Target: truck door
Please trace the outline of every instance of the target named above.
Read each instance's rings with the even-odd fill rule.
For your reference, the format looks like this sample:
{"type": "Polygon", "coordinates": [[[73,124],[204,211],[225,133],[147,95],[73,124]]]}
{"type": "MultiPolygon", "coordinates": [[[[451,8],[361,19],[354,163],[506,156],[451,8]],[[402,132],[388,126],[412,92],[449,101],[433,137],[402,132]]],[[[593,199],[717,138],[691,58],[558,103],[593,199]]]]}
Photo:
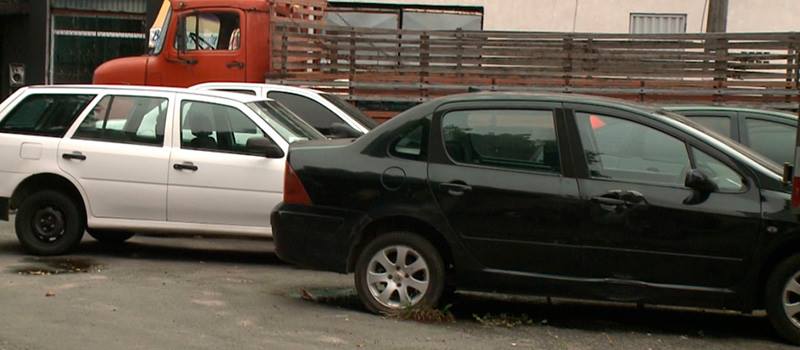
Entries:
{"type": "Polygon", "coordinates": [[[236,82],[245,80],[245,73],[246,51],[244,47],[244,36],[241,29],[244,25],[245,17],[241,11],[230,9],[204,9],[200,11],[193,11],[176,18],[177,26],[173,26],[172,45],[169,46],[164,71],[161,77],[164,85],[185,87],[204,82],[215,81],[225,81],[236,82]]]}

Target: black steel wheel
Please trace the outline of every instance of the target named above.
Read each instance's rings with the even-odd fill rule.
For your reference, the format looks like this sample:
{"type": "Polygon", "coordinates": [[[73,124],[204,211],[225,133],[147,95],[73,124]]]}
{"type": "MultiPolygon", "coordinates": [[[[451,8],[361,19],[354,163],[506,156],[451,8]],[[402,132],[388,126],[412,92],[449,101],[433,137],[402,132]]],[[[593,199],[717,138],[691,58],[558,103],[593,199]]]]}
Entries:
{"type": "Polygon", "coordinates": [[[61,192],[50,190],[45,190],[29,195],[20,205],[16,216],[15,227],[18,240],[27,252],[37,255],[57,255],[67,253],[79,243],[83,235],[85,227],[85,220],[84,215],[79,206],[70,198],[61,192]]]}

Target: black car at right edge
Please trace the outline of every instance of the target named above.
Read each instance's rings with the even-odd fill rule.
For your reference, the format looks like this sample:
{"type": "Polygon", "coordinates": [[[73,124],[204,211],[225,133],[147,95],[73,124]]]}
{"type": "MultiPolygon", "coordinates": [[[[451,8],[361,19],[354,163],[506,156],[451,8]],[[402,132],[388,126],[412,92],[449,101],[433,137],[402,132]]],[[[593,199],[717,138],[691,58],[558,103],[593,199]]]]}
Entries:
{"type": "Polygon", "coordinates": [[[657,304],[735,309],[744,312],[765,308],[775,329],[787,340],[800,345],[800,225],[790,210],[790,190],[777,165],[730,140],[709,135],[702,126],[673,113],[623,101],[578,95],[489,93],[448,96],[414,107],[356,140],[293,144],[286,167],[284,202],[271,213],[277,255],[284,260],[318,269],[355,274],[355,287],[364,305],[373,312],[388,312],[403,308],[437,305],[445,292],[453,289],[521,293],[657,304]]]}

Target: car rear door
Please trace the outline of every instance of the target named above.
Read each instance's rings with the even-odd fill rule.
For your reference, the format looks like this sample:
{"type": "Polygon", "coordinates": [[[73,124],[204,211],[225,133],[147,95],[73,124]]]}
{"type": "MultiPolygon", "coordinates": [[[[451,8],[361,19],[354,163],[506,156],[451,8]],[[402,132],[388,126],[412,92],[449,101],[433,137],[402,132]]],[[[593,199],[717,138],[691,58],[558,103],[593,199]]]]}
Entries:
{"type": "Polygon", "coordinates": [[[247,152],[248,139],[256,137],[267,137],[285,151],[289,145],[261,119],[242,105],[229,100],[204,96],[180,95],[174,123],[174,148],[169,167],[168,205],[168,221],[178,223],[238,226],[241,231],[269,233],[269,212],[282,200],[283,178],[285,158],[271,158],[247,152]]]}
{"type": "Polygon", "coordinates": [[[758,186],[749,171],[709,145],[690,138],[676,129],[644,116],[611,108],[576,104],[567,106],[580,138],[580,159],[575,162],[585,210],[580,215],[589,219],[581,229],[579,238],[591,277],[601,280],[644,283],[671,289],[694,288],[698,287],[726,289],[734,287],[741,280],[759,234],[761,204],[758,186]],[[721,190],[694,198],[692,190],[684,186],[686,174],[692,168],[703,170],[711,176],[721,190]]]}
{"type": "Polygon", "coordinates": [[[170,113],[174,100],[174,94],[155,92],[112,92],[99,97],[95,103],[69,131],[66,138],[59,145],[58,160],[60,168],[78,180],[87,195],[89,210],[94,217],[104,218],[162,221],[166,220],[166,197],[167,167],[170,154],[170,138],[166,132],[170,113]]]}
{"type": "Polygon", "coordinates": [[[456,102],[444,105],[435,112],[430,141],[432,145],[429,158],[429,184],[451,228],[465,243],[470,252],[486,269],[508,273],[529,273],[541,276],[573,276],[581,274],[581,258],[573,247],[579,200],[578,181],[573,177],[569,157],[565,157],[567,147],[566,138],[558,131],[562,123],[559,103],[538,103],[515,101],[456,102]]]}

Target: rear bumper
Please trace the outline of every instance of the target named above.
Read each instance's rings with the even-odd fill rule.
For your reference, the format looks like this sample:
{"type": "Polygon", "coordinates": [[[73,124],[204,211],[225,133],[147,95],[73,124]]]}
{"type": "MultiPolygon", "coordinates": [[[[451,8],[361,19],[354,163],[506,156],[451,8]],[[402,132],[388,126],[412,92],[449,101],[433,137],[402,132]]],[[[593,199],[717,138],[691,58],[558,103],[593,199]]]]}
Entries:
{"type": "Polygon", "coordinates": [[[8,221],[9,219],[9,198],[1,197],[0,198],[0,221],[8,221]]]}
{"type": "Polygon", "coordinates": [[[276,253],[281,260],[298,265],[315,269],[347,273],[348,258],[354,235],[354,228],[365,215],[361,213],[325,208],[319,208],[281,204],[271,213],[271,222],[276,253]]]}

